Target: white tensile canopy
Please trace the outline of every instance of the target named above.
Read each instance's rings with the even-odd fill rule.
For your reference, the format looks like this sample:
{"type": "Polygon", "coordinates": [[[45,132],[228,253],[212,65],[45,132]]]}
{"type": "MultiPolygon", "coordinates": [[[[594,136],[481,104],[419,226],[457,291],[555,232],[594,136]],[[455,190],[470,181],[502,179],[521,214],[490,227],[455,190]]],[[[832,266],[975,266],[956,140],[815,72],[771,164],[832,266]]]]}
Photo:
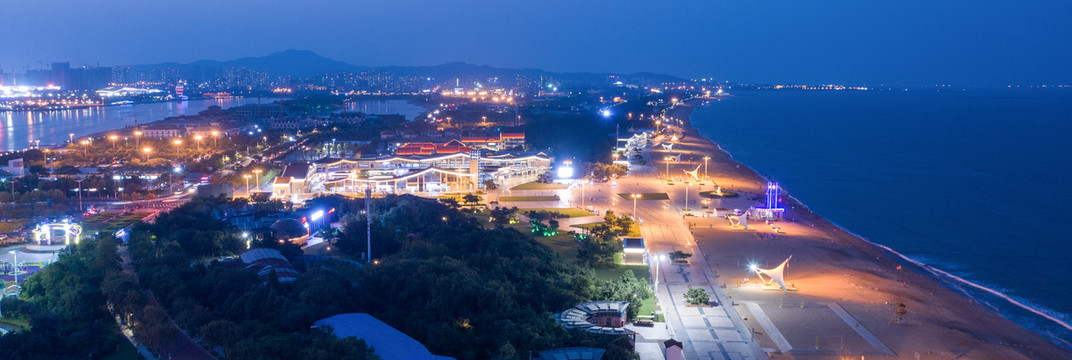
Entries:
{"type": "Polygon", "coordinates": [[[769,269],[763,269],[755,268],[756,273],[760,276],[761,280],[764,277],[761,275],[765,275],[769,278],[764,282],[769,285],[773,282],[777,282],[783,291],[787,291],[784,280],[784,272],[788,262],[792,257],[792,255],[775,268],[769,269]]]}
{"type": "Polygon", "coordinates": [[[696,180],[700,179],[698,177],[698,172],[700,168],[701,165],[697,165],[696,169],[692,170],[693,171],[686,170],[682,170],[685,174],[689,175],[692,179],[696,180]]]}

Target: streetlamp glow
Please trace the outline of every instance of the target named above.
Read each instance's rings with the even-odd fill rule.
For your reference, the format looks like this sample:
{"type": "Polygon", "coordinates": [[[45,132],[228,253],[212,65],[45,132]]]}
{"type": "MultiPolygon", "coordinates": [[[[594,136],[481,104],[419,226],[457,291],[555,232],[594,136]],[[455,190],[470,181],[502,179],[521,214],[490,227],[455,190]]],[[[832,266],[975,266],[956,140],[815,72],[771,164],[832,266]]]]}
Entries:
{"type": "Polygon", "coordinates": [[[201,141],[203,138],[203,136],[201,135],[197,135],[194,137],[197,142],[197,149],[200,150],[201,141]]]}
{"type": "Polygon", "coordinates": [[[146,147],[142,149],[142,150],[145,155],[145,161],[148,162],[150,153],[152,152],[152,149],[148,147],[146,147]]]}
{"type": "Polygon", "coordinates": [[[116,142],[119,138],[118,136],[113,134],[108,137],[111,142],[112,142],[113,148],[115,150],[116,142]]]}

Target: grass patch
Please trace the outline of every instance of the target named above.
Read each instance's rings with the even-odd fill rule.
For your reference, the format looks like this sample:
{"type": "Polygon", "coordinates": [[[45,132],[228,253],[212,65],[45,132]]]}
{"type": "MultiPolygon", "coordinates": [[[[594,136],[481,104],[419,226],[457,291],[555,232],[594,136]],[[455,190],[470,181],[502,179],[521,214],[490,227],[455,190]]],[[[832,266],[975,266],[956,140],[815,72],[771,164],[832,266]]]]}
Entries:
{"type": "Polygon", "coordinates": [[[500,201],[514,202],[531,201],[558,201],[559,199],[558,195],[551,195],[549,196],[502,196],[497,199],[500,201]]]}
{"type": "Polygon", "coordinates": [[[13,327],[21,329],[29,329],[29,319],[7,317],[2,320],[0,320],[0,324],[10,327],[13,327]]]}
{"type": "MultiPolygon", "coordinates": [[[[669,200],[669,197],[667,193],[639,193],[640,197],[639,200],[669,200]]],[[[618,195],[622,198],[628,200],[632,200],[631,193],[619,193],[618,195]]]]}
{"type": "Polygon", "coordinates": [[[556,190],[567,189],[568,185],[563,184],[551,183],[527,182],[510,188],[510,190],[556,190]]]}
{"type": "MultiPolygon", "coordinates": [[[[650,279],[650,269],[648,265],[624,265],[619,263],[618,267],[605,269],[594,269],[595,275],[597,279],[610,281],[619,279],[626,271],[631,270],[635,277],[647,281],[650,279]]],[[[616,257],[616,261],[620,262],[620,252],[616,257]]]]}
{"type": "Polygon", "coordinates": [[[735,192],[723,190],[721,196],[717,195],[715,191],[704,191],[699,193],[700,196],[706,198],[734,198],[739,196],[739,194],[735,192]]]}
{"type": "MultiPolygon", "coordinates": [[[[650,297],[642,302],[640,307],[638,311],[638,315],[643,316],[648,316],[657,310],[657,305],[655,297],[650,297]]],[[[654,320],[656,322],[664,322],[665,320],[662,314],[656,312],[654,320]]]]}
{"type": "Polygon", "coordinates": [[[573,208],[520,208],[517,213],[523,215],[530,211],[543,211],[554,212],[560,214],[560,217],[567,217],[565,218],[578,217],[593,216],[597,215],[584,210],[573,208]]]}
{"type": "Polygon", "coordinates": [[[139,221],[153,212],[134,212],[122,215],[115,212],[107,212],[105,213],[99,213],[84,219],[82,223],[86,233],[98,232],[108,234],[113,233],[118,230],[139,221]]]}
{"type": "Polygon", "coordinates": [[[561,256],[568,261],[573,261],[577,259],[577,255],[580,244],[570,235],[565,231],[560,230],[559,233],[553,236],[545,237],[535,237],[535,240],[549,247],[553,251],[561,256]]]}

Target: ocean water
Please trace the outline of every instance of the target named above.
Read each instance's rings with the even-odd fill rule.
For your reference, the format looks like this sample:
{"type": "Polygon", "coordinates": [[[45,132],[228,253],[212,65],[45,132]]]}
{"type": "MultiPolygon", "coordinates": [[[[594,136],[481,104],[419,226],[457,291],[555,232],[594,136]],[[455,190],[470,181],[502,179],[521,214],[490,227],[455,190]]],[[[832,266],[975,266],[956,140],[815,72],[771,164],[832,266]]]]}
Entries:
{"type": "Polygon", "coordinates": [[[1068,226],[1072,211],[1072,93],[1067,89],[1012,90],[821,92],[793,91],[767,92],[733,92],[734,96],[697,108],[692,115],[693,126],[745,165],[778,182],[791,195],[822,216],[852,232],[934,269],[937,277],[985,305],[1064,346],[1072,348],[1072,229],[1068,226]]]}

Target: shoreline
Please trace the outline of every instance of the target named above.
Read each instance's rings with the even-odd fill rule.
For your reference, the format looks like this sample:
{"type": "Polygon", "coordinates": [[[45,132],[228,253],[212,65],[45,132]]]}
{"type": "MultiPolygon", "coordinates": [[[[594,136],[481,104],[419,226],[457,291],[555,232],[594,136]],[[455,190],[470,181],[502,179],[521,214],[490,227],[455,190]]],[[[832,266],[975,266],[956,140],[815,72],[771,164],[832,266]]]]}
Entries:
{"type": "MultiPolygon", "coordinates": [[[[935,317],[925,319],[934,329],[934,333],[963,330],[971,338],[982,340],[986,344],[998,343],[1012,345],[1001,346],[1002,352],[1011,352],[1030,358],[1040,357],[1039,351],[1053,356],[1070,357],[1069,350],[1049,339],[1045,335],[1027,328],[1002,314],[997,308],[977,303],[974,298],[958,287],[966,285],[975,287],[1058,324],[1068,326],[1064,322],[985,286],[976,284],[906,256],[887,246],[870,241],[818,215],[796,198],[784,192],[787,220],[779,223],[805,225],[816,231],[805,239],[813,241],[819,239],[834,246],[828,252],[857,252],[868,257],[863,259],[858,256],[851,260],[863,262],[859,266],[844,268],[840,265],[809,265],[825,272],[850,270],[849,276],[870,277],[868,283],[885,285],[872,287],[876,292],[891,298],[913,298],[912,294],[894,290],[890,283],[926,290],[933,296],[939,294],[935,301],[939,306],[935,317]],[[980,330],[957,329],[964,318],[977,318],[995,326],[977,326],[980,330]],[[896,271],[891,274],[884,260],[897,263],[896,271]],[[901,266],[909,268],[915,277],[900,271],[901,266]]],[[[707,100],[693,99],[682,105],[666,110],[667,114],[682,121],[683,141],[695,136],[696,146],[683,147],[682,151],[699,146],[699,152],[711,156],[715,170],[711,178],[722,177],[717,183],[726,185],[725,176],[731,180],[726,188],[751,195],[760,193],[766,178],[758,171],[733,159],[732,154],[701,134],[691,123],[691,111],[707,100]]],[[[821,294],[839,299],[855,291],[850,289],[821,294]]],[[[836,287],[845,280],[823,279],[817,285],[836,287]]],[[[700,233],[707,232],[712,236],[726,236],[718,231],[696,231],[697,243],[705,237],[700,233]]],[[[803,268],[807,266],[796,263],[805,259],[794,257],[794,267],[803,268]]],[[[716,246],[716,253],[724,253],[728,245],[716,246]]],[[[815,255],[835,257],[842,254],[823,253],[815,255]]],[[[987,358],[997,353],[979,352],[987,358]]],[[[800,248],[796,251],[815,251],[800,248]]],[[[941,340],[941,335],[933,338],[941,340]]]]}

